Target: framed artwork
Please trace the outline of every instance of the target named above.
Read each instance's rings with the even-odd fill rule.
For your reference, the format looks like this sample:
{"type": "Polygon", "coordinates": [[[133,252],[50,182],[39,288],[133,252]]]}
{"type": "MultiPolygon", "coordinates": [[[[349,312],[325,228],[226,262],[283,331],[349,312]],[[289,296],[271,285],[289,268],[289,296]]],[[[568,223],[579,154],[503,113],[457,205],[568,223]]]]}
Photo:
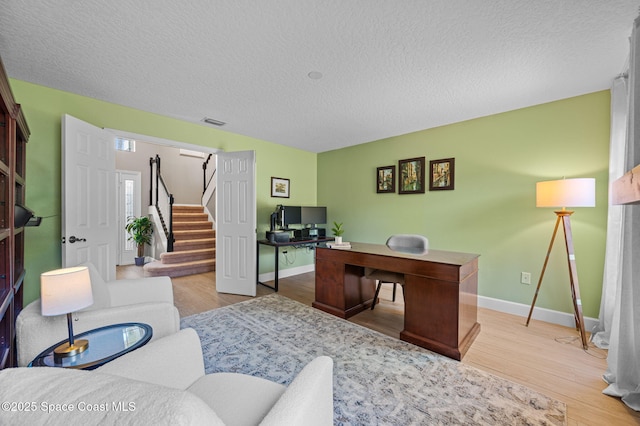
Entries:
{"type": "Polygon", "coordinates": [[[288,179],[275,177],[271,177],[271,197],[289,198],[290,194],[290,180],[288,179]]]}
{"type": "Polygon", "coordinates": [[[399,186],[398,193],[401,194],[425,193],[425,157],[420,157],[418,158],[414,158],[402,160],[399,161],[399,186]]]}
{"type": "Polygon", "coordinates": [[[394,165],[390,166],[377,167],[376,179],[376,183],[377,193],[395,193],[395,166],[394,165]]]}
{"type": "Polygon", "coordinates": [[[455,174],[455,158],[448,158],[446,159],[442,159],[430,161],[430,172],[429,189],[430,191],[439,190],[454,190],[455,174]]]}

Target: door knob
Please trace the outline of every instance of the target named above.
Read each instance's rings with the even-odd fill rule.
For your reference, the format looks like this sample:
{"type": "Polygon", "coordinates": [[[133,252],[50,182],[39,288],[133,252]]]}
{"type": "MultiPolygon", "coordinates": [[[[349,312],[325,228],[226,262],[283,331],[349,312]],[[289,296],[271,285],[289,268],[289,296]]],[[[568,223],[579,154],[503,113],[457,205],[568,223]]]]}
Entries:
{"type": "Polygon", "coordinates": [[[82,238],[78,238],[74,236],[69,237],[69,243],[82,242],[86,242],[86,239],[82,238]]]}

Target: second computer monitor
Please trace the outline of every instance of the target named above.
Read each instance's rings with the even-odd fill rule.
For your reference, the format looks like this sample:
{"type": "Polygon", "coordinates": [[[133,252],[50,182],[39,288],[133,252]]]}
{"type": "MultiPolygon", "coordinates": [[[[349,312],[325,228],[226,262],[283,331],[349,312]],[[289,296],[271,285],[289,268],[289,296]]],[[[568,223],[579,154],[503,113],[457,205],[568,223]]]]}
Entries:
{"type": "Polygon", "coordinates": [[[312,227],[315,225],[326,224],[327,220],[327,207],[292,206],[279,206],[278,213],[278,222],[284,227],[288,227],[292,225],[309,225],[312,227]]]}
{"type": "Polygon", "coordinates": [[[304,225],[310,225],[312,226],[320,224],[327,224],[327,207],[306,207],[302,206],[301,209],[301,223],[304,225]]]}

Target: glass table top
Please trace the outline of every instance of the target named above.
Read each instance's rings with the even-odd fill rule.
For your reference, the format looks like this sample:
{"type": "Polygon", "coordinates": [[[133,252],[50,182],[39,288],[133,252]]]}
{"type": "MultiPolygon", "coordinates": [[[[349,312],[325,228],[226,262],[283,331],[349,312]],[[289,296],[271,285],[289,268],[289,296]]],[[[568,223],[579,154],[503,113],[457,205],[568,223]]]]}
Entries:
{"type": "Polygon", "coordinates": [[[33,360],[30,366],[42,366],[84,369],[93,369],[146,344],[152,338],[152,329],[149,325],[140,323],[123,323],[103,327],[85,332],[74,336],[75,340],[85,339],[89,341],[89,345],[86,350],[74,356],[56,359],[53,352],[56,347],[69,340],[66,339],[53,345],[44,351],[33,360]]]}

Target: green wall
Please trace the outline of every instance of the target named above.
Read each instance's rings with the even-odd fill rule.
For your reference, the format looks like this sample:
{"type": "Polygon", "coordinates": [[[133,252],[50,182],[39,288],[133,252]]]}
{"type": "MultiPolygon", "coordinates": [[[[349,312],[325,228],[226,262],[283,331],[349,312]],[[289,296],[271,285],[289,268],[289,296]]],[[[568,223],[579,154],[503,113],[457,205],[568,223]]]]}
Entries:
{"type": "MultiPolygon", "coordinates": [[[[62,114],[69,114],[100,127],[111,128],[230,151],[255,150],[257,161],[257,231],[260,239],[268,228],[268,217],[277,204],[306,205],[327,205],[330,219],[345,222],[345,240],[382,243],[393,233],[418,233],[429,237],[431,248],[480,253],[479,293],[484,296],[526,304],[531,302],[555,221],[553,210],[535,208],[535,182],[566,177],[595,177],[597,181],[597,207],[577,209],[571,220],[585,316],[597,317],[599,309],[606,230],[610,92],[605,91],[413,133],[319,154],[311,153],[201,125],[189,123],[16,80],[10,80],[15,97],[22,105],[32,133],[27,149],[27,205],[45,218],[41,227],[26,229],[26,261],[25,304],[39,296],[39,273],[60,267],[60,123],[62,114]],[[375,175],[377,166],[397,165],[398,160],[422,156],[428,160],[455,157],[455,190],[404,195],[375,193],[375,175]],[[291,199],[270,198],[271,176],[291,179],[291,199]],[[532,273],[532,285],[520,284],[520,271],[532,273]]],[[[564,246],[557,240],[536,306],[572,313],[564,246]]],[[[281,269],[313,264],[313,254],[300,250],[281,259],[281,269]]],[[[269,248],[261,248],[260,273],[273,272],[273,254],[269,248]]]]}
{"type": "MultiPolygon", "coordinates": [[[[345,240],[384,243],[389,235],[399,233],[419,233],[429,238],[431,248],[480,254],[479,295],[530,305],[534,294],[556,219],[553,209],[535,208],[535,185],[537,181],[579,177],[596,177],[597,208],[579,208],[572,217],[572,226],[581,293],[585,316],[598,317],[603,272],[607,205],[610,96],[608,90],[596,93],[413,133],[319,154],[318,159],[318,204],[327,205],[330,219],[344,222],[345,240]],[[424,194],[376,194],[376,167],[398,164],[398,160],[426,156],[427,169],[430,160],[455,157],[455,190],[428,192],[424,194]],[[521,271],[532,273],[532,285],[519,284],[521,271]]],[[[565,250],[560,230],[544,279],[536,306],[571,313],[572,309],[565,250]]]]}
{"type": "MultiPolygon", "coordinates": [[[[287,178],[291,179],[291,197],[286,203],[306,205],[314,205],[316,200],[316,154],[200,125],[174,119],[16,80],[10,82],[17,102],[21,104],[31,131],[31,136],[27,145],[26,201],[28,206],[39,216],[45,217],[39,227],[25,229],[25,267],[27,271],[24,298],[25,305],[39,296],[39,275],[43,272],[61,267],[61,220],[60,215],[61,193],[60,187],[61,175],[61,118],[63,114],[71,115],[99,127],[110,128],[230,151],[256,150],[256,174],[258,235],[263,237],[268,225],[269,215],[283,199],[270,197],[270,176],[287,178]]],[[[273,271],[273,253],[264,253],[261,257],[261,270],[273,271]]],[[[313,254],[304,254],[297,257],[290,267],[313,263],[313,254]]]]}

